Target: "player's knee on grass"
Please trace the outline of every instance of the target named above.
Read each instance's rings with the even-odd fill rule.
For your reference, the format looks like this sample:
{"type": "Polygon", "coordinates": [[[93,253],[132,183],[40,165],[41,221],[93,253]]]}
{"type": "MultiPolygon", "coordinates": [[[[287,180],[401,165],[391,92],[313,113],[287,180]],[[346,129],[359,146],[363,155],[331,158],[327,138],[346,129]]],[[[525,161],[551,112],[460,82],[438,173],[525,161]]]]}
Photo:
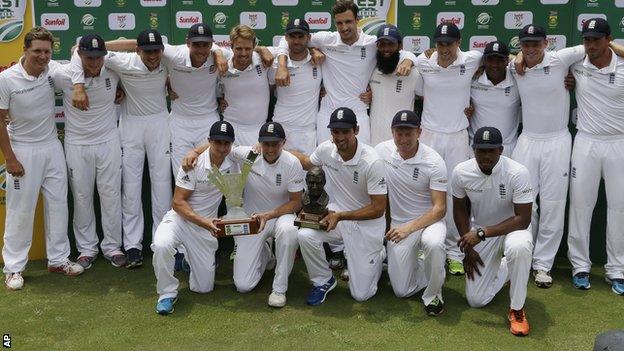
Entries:
{"type": "Polygon", "coordinates": [[[473,293],[469,293],[467,290],[466,295],[467,301],[470,307],[475,308],[481,308],[485,306],[490,302],[486,300],[484,296],[475,294],[473,293]]]}
{"type": "Polygon", "coordinates": [[[256,284],[252,284],[252,282],[246,281],[239,281],[235,280],[234,282],[236,288],[239,293],[248,293],[250,292],[255,288],[256,284]]]}

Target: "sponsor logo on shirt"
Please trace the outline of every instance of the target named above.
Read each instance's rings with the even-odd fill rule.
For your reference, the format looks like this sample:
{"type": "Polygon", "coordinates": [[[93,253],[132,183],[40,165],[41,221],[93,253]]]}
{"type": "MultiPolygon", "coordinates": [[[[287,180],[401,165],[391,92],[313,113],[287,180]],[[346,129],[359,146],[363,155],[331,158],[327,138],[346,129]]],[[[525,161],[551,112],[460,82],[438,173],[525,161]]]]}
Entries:
{"type": "Polygon", "coordinates": [[[69,29],[69,16],[64,13],[45,13],[41,15],[41,25],[45,28],[52,31],[63,31],[69,29]]]}
{"type": "Polygon", "coordinates": [[[202,13],[195,11],[177,11],[176,14],[176,26],[179,28],[189,28],[194,25],[202,22],[202,13]]]}
{"type": "Polygon", "coordinates": [[[448,23],[452,23],[456,25],[460,30],[464,27],[465,17],[463,12],[441,12],[437,14],[437,18],[436,22],[437,24],[448,23]]]}
{"type": "Polygon", "coordinates": [[[323,30],[330,29],[331,25],[331,17],[330,13],[326,12],[306,12],[304,17],[309,26],[311,30],[323,30]]]}
{"type": "Polygon", "coordinates": [[[464,189],[466,190],[464,191],[469,192],[482,193],[483,191],[483,189],[469,188],[468,187],[464,189]]]}
{"type": "Polygon", "coordinates": [[[114,30],[134,30],[136,25],[135,22],[135,17],[133,13],[110,13],[108,16],[108,21],[109,29],[114,30]]]}
{"type": "Polygon", "coordinates": [[[529,11],[510,11],[505,13],[504,22],[504,27],[507,29],[520,29],[529,24],[533,23],[533,13],[529,11]]]}

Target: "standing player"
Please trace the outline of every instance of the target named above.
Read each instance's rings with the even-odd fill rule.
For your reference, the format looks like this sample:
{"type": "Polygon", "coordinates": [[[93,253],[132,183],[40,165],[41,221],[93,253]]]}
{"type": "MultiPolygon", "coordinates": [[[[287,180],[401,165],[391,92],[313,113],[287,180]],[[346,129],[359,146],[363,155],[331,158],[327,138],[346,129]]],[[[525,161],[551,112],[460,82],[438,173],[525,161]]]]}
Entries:
{"type": "MultiPolygon", "coordinates": [[[[308,23],[302,18],[296,18],[290,20],[286,28],[285,39],[288,44],[287,67],[290,78],[290,86],[277,86],[275,92],[277,99],[272,120],[281,124],[284,128],[288,137],[284,145],[286,149],[293,149],[308,155],[312,153],[316,146],[316,119],[318,111],[320,90],[322,78],[321,67],[315,67],[312,62],[308,47],[310,39],[310,31],[308,23]]],[[[273,67],[269,72],[269,79],[271,84],[275,84],[275,72],[278,66],[276,61],[273,67]]]]}
{"type": "Polygon", "coordinates": [[[74,201],[73,230],[79,255],[77,263],[86,269],[90,268],[98,253],[98,237],[96,231],[96,219],[93,206],[95,184],[97,187],[102,215],[103,240],[100,245],[103,255],[116,267],[126,266],[126,259],[121,249],[122,242],[121,211],[121,149],[115,102],[117,86],[119,82],[118,76],[103,66],[107,50],[104,42],[100,36],[95,34],[89,34],[82,36],[78,46],[78,52],[83,68],[86,88],[89,95],[90,108],[84,111],[74,107],[71,100],[73,91],[72,76],[70,70],[58,70],[52,75],[56,88],[62,90],[66,115],[65,134],[65,150],[70,183],[74,201]]]}
{"type": "Polygon", "coordinates": [[[422,96],[422,80],[418,71],[414,69],[406,76],[397,76],[397,72],[402,46],[402,35],[398,28],[392,25],[382,25],[377,32],[377,63],[369,82],[372,95],[372,100],[370,106],[371,140],[371,145],[374,146],[393,137],[392,133],[390,116],[401,110],[413,110],[415,101],[416,95],[422,96]]]}
{"type": "MultiPolygon", "coordinates": [[[[105,66],[118,74],[126,93],[121,120],[119,126],[121,135],[122,153],[122,212],[123,240],[128,260],[126,268],[134,268],[142,265],[143,259],[141,251],[144,226],[141,196],[144,161],[147,154],[151,186],[152,218],[153,222],[152,231],[154,233],[158,224],[171,205],[171,173],[169,115],[167,108],[165,94],[165,85],[168,74],[166,67],[161,64],[164,47],[161,36],[156,30],[147,30],[140,33],[137,38],[137,53],[109,52],[105,58],[105,66]]],[[[84,83],[83,76],[78,76],[73,79],[74,83],[84,83]]],[[[85,92],[75,87],[74,94],[79,96],[85,92]]],[[[78,101],[85,101],[77,97],[78,101]]]]}
{"type": "Polygon", "coordinates": [[[608,22],[598,17],[586,21],[583,26],[582,33],[586,56],[584,60],[573,65],[572,70],[576,80],[576,99],[578,104],[577,123],[578,133],[574,141],[570,187],[570,203],[568,244],[569,250],[568,254],[572,265],[573,283],[577,289],[590,289],[589,273],[591,266],[589,254],[590,229],[592,214],[596,199],[601,175],[605,181],[607,201],[607,263],[605,267],[607,281],[611,283],[613,292],[619,295],[624,294],[624,244],[619,233],[624,226],[624,185],[621,178],[624,173],[624,98],[624,59],[617,56],[609,46],[611,39],[611,31],[608,22]]]}
{"type": "Polygon", "coordinates": [[[385,228],[384,212],[386,207],[387,192],[383,163],[373,148],[358,140],[357,136],[359,129],[355,112],[348,108],[339,108],[332,113],[328,127],[331,131],[333,141],[327,141],[318,146],[310,157],[294,152],[306,170],[314,166],[323,166],[327,178],[326,189],[331,198],[328,207],[331,212],[320,221],[328,226],[326,231],[303,228],[299,230],[299,243],[310,279],[314,285],[307,298],[308,305],[318,305],[324,302],[327,293],[336,286],[336,281],[326,259],[322,243],[344,244],[346,258],[349,264],[349,286],[352,297],[358,301],[364,301],[375,295],[382,269],[383,253],[383,232],[385,228]]]}
{"type": "MultiPolygon", "coordinates": [[[[422,120],[422,134],[420,140],[425,144],[433,148],[444,159],[447,169],[447,174],[451,174],[456,165],[470,157],[471,151],[469,145],[467,128],[469,124],[463,110],[470,105],[470,87],[473,75],[479,67],[482,55],[479,51],[462,52],[459,48],[461,41],[461,35],[457,26],[452,23],[444,23],[437,26],[434,36],[436,51],[428,58],[424,52],[417,59],[416,66],[423,79],[423,92],[424,98],[422,120]]],[[[446,241],[448,270],[450,274],[457,275],[465,274],[462,264],[463,255],[456,245],[459,235],[453,223],[450,188],[447,197],[447,211],[446,215],[447,229],[447,237],[446,241]]]]}
{"type": "Polygon", "coordinates": [[[67,232],[68,213],[67,200],[67,175],[62,147],[58,139],[54,119],[54,88],[51,73],[60,67],[57,62],[51,61],[53,38],[51,33],[42,27],[35,27],[26,34],[24,40],[24,52],[17,64],[0,73],[0,120],[10,122],[0,127],[0,148],[6,161],[6,212],[4,238],[4,245],[2,249],[6,287],[10,290],[18,290],[23,287],[24,281],[22,274],[26,266],[33,233],[33,218],[38,197],[41,190],[45,201],[44,206],[46,248],[48,263],[48,271],[63,273],[67,275],[80,275],[84,270],[81,266],[69,260],[70,250],[67,232]]]}
{"type": "Polygon", "coordinates": [[[209,149],[200,154],[197,160],[197,167],[185,173],[180,167],[176,179],[176,186],[173,199],[173,209],[166,214],[157,229],[151,247],[153,253],[153,265],[157,281],[156,288],[159,296],[156,308],[158,314],[169,314],[173,312],[177,298],[179,282],[174,276],[174,265],[176,248],[183,244],[186,249],[186,257],[191,268],[189,279],[189,290],[200,293],[208,293],[214,289],[215,263],[215,253],[218,247],[218,241],[214,236],[218,229],[215,223],[222,194],[208,179],[213,167],[217,167],[221,173],[238,172],[238,165],[229,156],[235,137],[232,125],[225,121],[213,123],[209,136],[209,149]]]}
{"type": "MultiPolygon", "coordinates": [[[[358,12],[358,7],[352,0],[338,0],[332,7],[331,11],[338,32],[319,31],[311,35],[310,45],[321,50],[326,56],[323,66],[323,84],[327,93],[321,100],[321,104],[317,119],[317,126],[322,126],[327,124],[333,111],[340,107],[348,107],[356,113],[360,131],[358,135],[359,140],[367,144],[370,143],[370,124],[367,110],[368,106],[360,99],[360,95],[366,92],[369,80],[376,63],[376,37],[364,33],[357,28],[358,12]]],[[[280,41],[280,47],[282,51],[278,52],[279,62],[279,68],[276,74],[276,85],[281,86],[290,84],[286,66],[286,58],[279,55],[286,55],[286,41],[280,41]]],[[[409,59],[402,62],[397,70],[397,74],[408,75],[415,58],[412,53],[402,51],[401,58],[409,59]]],[[[329,131],[320,127],[317,131],[317,145],[331,138],[329,131]]]]}
{"type": "Polygon", "coordinates": [[[515,65],[511,64],[511,72],[516,80],[522,104],[523,129],[513,153],[513,159],[527,167],[531,174],[532,187],[539,198],[540,213],[538,218],[535,207],[532,219],[532,229],[535,246],[532,266],[535,277],[535,283],[538,287],[549,288],[552,284],[552,278],[549,272],[552,267],[563,234],[563,230],[570,164],[571,138],[568,128],[570,98],[568,92],[562,83],[566,76],[571,65],[582,58],[584,54],[581,46],[554,51],[545,51],[548,44],[544,29],[535,25],[527,25],[520,31],[519,38],[521,43],[522,57],[527,67],[525,74],[518,74],[515,65]]]}
{"type": "Polygon", "coordinates": [[[472,81],[471,92],[472,113],[469,119],[470,125],[468,129],[470,139],[473,139],[475,131],[485,126],[492,126],[498,129],[503,134],[503,156],[510,157],[517,141],[519,124],[521,117],[521,110],[519,93],[514,80],[508,68],[509,58],[509,51],[506,45],[499,41],[494,41],[487,44],[484,53],[483,61],[484,73],[472,81]]]}
{"type": "Polygon", "coordinates": [[[444,219],[446,208],[446,194],[447,184],[446,167],[442,159],[434,150],[418,141],[421,130],[419,116],[411,110],[404,110],[396,113],[391,124],[393,140],[383,142],[374,148],[386,164],[386,178],[388,186],[390,212],[392,220],[390,230],[386,233],[388,257],[388,273],[393,290],[398,297],[409,297],[425,287],[422,297],[426,312],[430,315],[437,315],[443,312],[442,287],[445,277],[444,265],[446,254],[445,246],[446,226],[444,219]],[[424,252],[424,268],[419,260],[418,251],[421,247],[424,252]]]}
{"type": "Polygon", "coordinates": [[[466,271],[466,296],[470,306],[478,308],[487,305],[502,288],[506,282],[510,280],[510,309],[508,315],[511,333],[515,335],[528,335],[529,327],[524,308],[531,262],[532,246],[532,235],[529,229],[533,199],[530,175],[526,167],[508,158],[501,155],[503,150],[501,132],[492,127],[483,127],[475,132],[473,147],[475,158],[462,162],[454,169],[452,177],[453,213],[455,223],[462,236],[457,244],[465,254],[464,263],[466,271]]]}

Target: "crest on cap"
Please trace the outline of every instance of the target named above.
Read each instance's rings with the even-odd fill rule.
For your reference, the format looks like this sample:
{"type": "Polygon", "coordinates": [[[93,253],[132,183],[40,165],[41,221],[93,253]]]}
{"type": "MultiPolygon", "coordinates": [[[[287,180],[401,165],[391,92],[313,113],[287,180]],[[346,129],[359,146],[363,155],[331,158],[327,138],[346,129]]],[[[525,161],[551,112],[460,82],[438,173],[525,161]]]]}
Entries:
{"type": "Polygon", "coordinates": [[[383,35],[385,36],[389,35],[389,31],[390,29],[391,28],[388,27],[384,28],[383,35]]]}
{"type": "Polygon", "coordinates": [[[483,140],[486,141],[490,141],[490,131],[487,131],[487,130],[483,132],[483,140]]]}
{"type": "Polygon", "coordinates": [[[270,133],[274,133],[274,124],[272,123],[270,123],[267,128],[267,132],[270,133]]]}
{"type": "Polygon", "coordinates": [[[339,119],[339,120],[343,119],[344,111],[345,110],[339,110],[337,113],[337,119],[339,119]]]}
{"type": "Polygon", "coordinates": [[[401,115],[400,120],[403,121],[407,121],[407,113],[405,112],[404,111],[401,115]]]}
{"type": "Polygon", "coordinates": [[[226,133],[227,131],[227,125],[226,123],[222,123],[220,127],[220,132],[226,133]]]}
{"type": "Polygon", "coordinates": [[[299,26],[300,24],[300,19],[296,18],[298,19],[295,19],[293,23],[295,26],[299,26]]]}
{"type": "Polygon", "coordinates": [[[497,43],[493,44],[493,51],[499,51],[499,45],[500,44],[497,43]]]}
{"type": "Polygon", "coordinates": [[[198,32],[200,35],[204,35],[204,28],[203,26],[199,26],[198,28],[198,32]]]}
{"type": "Polygon", "coordinates": [[[530,26],[527,30],[528,33],[530,34],[534,34],[534,26],[530,26]]]}
{"type": "Polygon", "coordinates": [[[591,29],[595,29],[596,21],[597,20],[591,20],[588,25],[588,28],[591,29]]]}
{"type": "Polygon", "coordinates": [[[92,47],[95,48],[99,48],[99,44],[97,39],[95,38],[93,38],[92,41],[92,47]]]}
{"type": "Polygon", "coordinates": [[[155,37],[154,33],[149,33],[148,36],[150,42],[155,42],[156,40],[155,41],[155,37]]]}
{"type": "Polygon", "coordinates": [[[447,25],[443,25],[441,28],[441,34],[447,34],[448,30],[448,26],[447,25]]]}

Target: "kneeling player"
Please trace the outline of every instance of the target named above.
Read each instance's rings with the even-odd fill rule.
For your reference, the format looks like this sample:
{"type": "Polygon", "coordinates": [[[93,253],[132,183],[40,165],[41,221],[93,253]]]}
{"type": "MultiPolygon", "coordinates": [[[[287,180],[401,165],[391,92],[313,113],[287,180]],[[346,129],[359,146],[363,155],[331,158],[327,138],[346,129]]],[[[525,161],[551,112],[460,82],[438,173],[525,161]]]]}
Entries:
{"type": "Polygon", "coordinates": [[[376,146],[377,153],[386,163],[386,177],[389,195],[391,222],[390,230],[386,233],[388,258],[388,272],[393,290],[398,297],[407,297],[426,287],[422,297],[426,312],[430,315],[437,315],[443,312],[442,288],[445,277],[445,248],[446,226],[444,219],[446,208],[447,173],[445,163],[439,154],[431,148],[419,142],[421,119],[413,111],[403,110],[396,114],[391,122],[393,140],[388,140],[376,146]],[[418,249],[424,250],[424,266],[418,255],[418,249]]]}
{"type": "Polygon", "coordinates": [[[491,127],[482,127],[475,132],[473,147],[475,158],[462,162],[454,169],[452,177],[453,207],[454,220],[458,230],[462,235],[458,245],[465,255],[464,262],[467,277],[466,284],[466,294],[469,305],[473,307],[482,307],[489,303],[502,288],[506,282],[510,280],[510,294],[511,302],[508,316],[510,323],[510,332],[515,335],[528,335],[529,327],[523,307],[525,302],[533,248],[532,235],[529,228],[530,224],[533,195],[530,176],[527,168],[508,158],[501,155],[503,150],[501,133],[498,129],[491,127]],[[470,213],[467,207],[470,200],[470,213]]]}
{"type": "Polygon", "coordinates": [[[178,171],[173,201],[173,209],[167,212],[157,229],[151,247],[154,253],[153,264],[157,282],[157,292],[159,296],[156,311],[160,314],[172,314],[177,297],[178,280],[174,276],[174,257],[177,246],[184,245],[186,249],[186,257],[191,268],[189,287],[192,292],[207,293],[213,290],[215,271],[215,252],[219,246],[214,234],[218,229],[215,224],[219,205],[223,194],[207,179],[211,169],[215,165],[221,173],[238,172],[238,165],[229,156],[234,138],[234,129],[227,121],[213,123],[209,137],[209,148],[199,156],[195,168],[186,172],[181,169],[178,171]]]}

